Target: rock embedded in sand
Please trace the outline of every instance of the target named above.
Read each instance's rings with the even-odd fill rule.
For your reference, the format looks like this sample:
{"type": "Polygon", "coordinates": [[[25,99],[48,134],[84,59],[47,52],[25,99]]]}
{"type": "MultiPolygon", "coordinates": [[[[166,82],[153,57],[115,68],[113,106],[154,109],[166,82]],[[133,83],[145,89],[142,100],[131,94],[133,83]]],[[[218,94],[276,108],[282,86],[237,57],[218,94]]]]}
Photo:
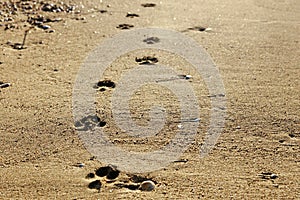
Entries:
{"type": "Polygon", "coordinates": [[[11,84],[9,83],[1,83],[0,81],[0,88],[5,88],[11,86],[11,84]]]}
{"type": "Polygon", "coordinates": [[[155,189],[155,183],[153,181],[147,180],[148,181],[143,181],[140,186],[139,189],[142,191],[151,191],[155,189]]]}

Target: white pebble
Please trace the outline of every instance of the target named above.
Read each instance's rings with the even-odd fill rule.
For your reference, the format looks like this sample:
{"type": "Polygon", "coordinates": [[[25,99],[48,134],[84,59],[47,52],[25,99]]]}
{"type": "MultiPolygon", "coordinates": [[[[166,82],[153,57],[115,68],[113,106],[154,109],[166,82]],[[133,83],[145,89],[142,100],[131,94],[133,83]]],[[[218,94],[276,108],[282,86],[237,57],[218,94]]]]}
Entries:
{"type": "Polygon", "coordinates": [[[185,75],[186,80],[187,79],[191,79],[193,77],[190,75],[185,75]]]}

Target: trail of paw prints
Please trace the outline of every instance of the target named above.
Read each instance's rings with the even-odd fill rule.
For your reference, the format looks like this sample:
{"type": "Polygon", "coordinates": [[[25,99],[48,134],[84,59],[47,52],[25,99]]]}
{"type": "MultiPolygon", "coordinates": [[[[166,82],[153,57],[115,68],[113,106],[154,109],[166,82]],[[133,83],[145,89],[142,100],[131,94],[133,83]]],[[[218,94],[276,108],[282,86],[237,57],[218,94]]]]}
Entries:
{"type": "Polygon", "coordinates": [[[131,190],[150,191],[154,190],[157,183],[157,182],[150,178],[146,177],[139,176],[137,175],[123,174],[119,180],[119,176],[122,174],[121,173],[116,167],[112,165],[107,165],[109,166],[104,166],[97,169],[93,172],[88,173],[85,178],[92,181],[88,183],[88,188],[92,190],[96,190],[100,192],[101,189],[103,185],[107,186],[104,188],[113,189],[121,189],[123,188],[131,190]]]}
{"type": "MultiPolygon", "coordinates": [[[[75,122],[75,126],[76,130],[81,131],[93,130],[96,127],[102,127],[106,126],[107,123],[95,114],[96,115],[89,115],[84,117],[80,120],[75,122]]],[[[109,80],[101,80],[94,85],[94,88],[98,91],[103,92],[107,90],[109,88],[115,88],[116,86],[116,85],[113,81],[109,80]]]]}

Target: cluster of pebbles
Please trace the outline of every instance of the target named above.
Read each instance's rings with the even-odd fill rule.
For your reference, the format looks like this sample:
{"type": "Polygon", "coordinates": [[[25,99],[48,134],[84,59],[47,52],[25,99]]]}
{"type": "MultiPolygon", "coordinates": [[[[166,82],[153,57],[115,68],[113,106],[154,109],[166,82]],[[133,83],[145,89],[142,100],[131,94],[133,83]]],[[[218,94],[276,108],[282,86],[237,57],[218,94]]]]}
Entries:
{"type": "Polygon", "coordinates": [[[23,27],[30,26],[35,26],[42,29],[47,30],[51,28],[50,26],[45,23],[52,22],[56,22],[61,21],[61,18],[55,18],[51,19],[44,16],[47,13],[73,13],[78,14],[82,11],[79,10],[80,7],[76,5],[70,5],[63,2],[62,1],[53,3],[54,2],[46,2],[38,0],[21,0],[17,1],[10,1],[0,2],[0,26],[4,26],[4,30],[10,30],[19,29],[23,27]]]}
{"type": "Polygon", "coordinates": [[[108,165],[108,166],[101,167],[95,170],[95,172],[91,172],[87,174],[85,178],[91,180],[92,180],[88,185],[89,190],[90,189],[95,189],[99,191],[101,190],[102,184],[104,181],[108,184],[113,184],[112,186],[115,188],[126,188],[132,190],[151,191],[155,189],[155,185],[156,183],[152,180],[145,177],[143,177],[135,175],[127,175],[130,177],[129,180],[118,181],[117,179],[119,176],[121,172],[116,167],[112,165],[108,165]]]}

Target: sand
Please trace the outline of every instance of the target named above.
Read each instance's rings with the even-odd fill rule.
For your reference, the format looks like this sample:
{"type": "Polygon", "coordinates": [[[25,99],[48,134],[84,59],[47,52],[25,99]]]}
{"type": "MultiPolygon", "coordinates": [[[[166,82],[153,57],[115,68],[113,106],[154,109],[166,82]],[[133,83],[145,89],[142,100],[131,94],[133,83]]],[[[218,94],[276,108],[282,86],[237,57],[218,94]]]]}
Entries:
{"type": "MultiPolygon", "coordinates": [[[[17,10],[1,1],[0,5],[0,82],[12,84],[0,90],[0,199],[300,199],[300,140],[299,33],[300,1],[294,0],[200,1],[193,0],[183,1],[166,0],[162,1],[110,1],[106,0],[81,2],[76,0],[64,1],[63,5],[57,1],[51,0],[56,5],[61,5],[65,12],[55,7],[49,7],[42,9],[45,5],[38,1],[34,4],[25,2],[16,4],[17,10]],[[168,110],[167,125],[161,133],[147,139],[129,137],[117,126],[112,115],[110,98],[120,82],[122,73],[138,64],[135,59],[151,56],[159,60],[152,65],[161,64],[171,66],[183,74],[189,74],[194,78],[186,81],[196,90],[201,118],[195,140],[176,162],[172,162],[158,170],[140,174],[121,170],[119,176],[112,181],[104,177],[87,178],[88,173],[95,173],[96,169],[110,164],[94,158],[79,137],[74,123],[72,107],[72,95],[78,72],[92,51],[104,41],[121,32],[150,27],[176,31],[192,38],[207,51],[218,68],[226,91],[226,122],[221,135],[209,155],[199,159],[199,151],[209,124],[211,107],[209,94],[202,78],[184,59],[164,51],[150,50],[142,50],[130,52],[116,59],[105,71],[104,78],[99,76],[99,81],[106,78],[114,82],[116,87],[105,87],[105,91],[98,91],[96,97],[97,114],[110,140],[124,150],[141,152],[157,150],[171,139],[178,128],[178,120],[180,116],[180,105],[174,94],[162,87],[150,86],[140,88],[130,102],[133,120],[140,125],[146,125],[150,118],[148,112],[153,104],[160,103],[168,110]],[[155,189],[149,192],[139,190],[137,185],[146,180],[152,180],[155,184],[155,189]],[[38,14],[43,15],[44,25],[39,24],[38,14]],[[24,35],[28,29],[25,45],[22,46],[24,35]],[[91,184],[94,180],[100,180],[101,184],[91,184]],[[150,5],[144,7],[146,3],[155,3],[154,7],[150,5]],[[28,23],[28,15],[34,18],[28,23]]],[[[128,160],[133,166],[138,164],[128,160]]],[[[117,159],[119,155],[111,155],[117,159]]]]}

